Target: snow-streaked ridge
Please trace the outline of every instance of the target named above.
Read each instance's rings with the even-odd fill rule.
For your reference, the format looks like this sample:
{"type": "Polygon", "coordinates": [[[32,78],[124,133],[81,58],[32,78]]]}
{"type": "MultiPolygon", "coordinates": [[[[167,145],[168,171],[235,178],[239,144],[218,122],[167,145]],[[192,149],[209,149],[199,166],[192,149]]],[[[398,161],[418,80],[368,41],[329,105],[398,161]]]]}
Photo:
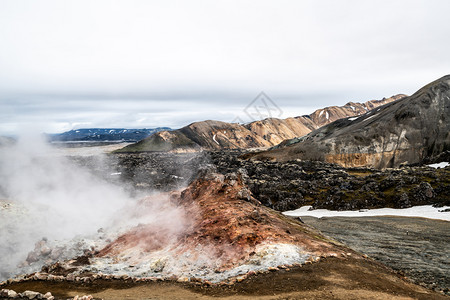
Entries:
{"type": "Polygon", "coordinates": [[[214,134],[213,137],[214,142],[218,145],[220,146],[219,142],[216,140],[216,134],[214,134]]]}

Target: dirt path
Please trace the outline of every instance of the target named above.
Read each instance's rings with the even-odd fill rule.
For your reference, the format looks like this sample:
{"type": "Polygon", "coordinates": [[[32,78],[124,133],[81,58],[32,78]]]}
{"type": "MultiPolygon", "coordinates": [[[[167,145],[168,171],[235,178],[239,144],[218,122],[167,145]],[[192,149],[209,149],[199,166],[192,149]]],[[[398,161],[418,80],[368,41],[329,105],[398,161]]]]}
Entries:
{"type": "Polygon", "coordinates": [[[416,281],[426,283],[429,288],[444,290],[449,294],[450,284],[450,222],[423,218],[397,217],[387,217],[365,217],[361,218],[329,217],[324,218],[302,217],[304,222],[318,229],[327,235],[344,243],[351,248],[363,253],[397,270],[404,272],[407,276],[416,281]]]}
{"type": "Polygon", "coordinates": [[[92,294],[95,298],[112,299],[215,299],[326,299],[447,299],[449,298],[418,286],[406,281],[387,268],[369,260],[359,260],[351,258],[328,258],[319,262],[290,270],[283,270],[256,275],[232,286],[218,286],[208,287],[184,283],[168,282],[138,283],[119,281],[106,281],[102,280],[87,284],[75,283],[65,283],[38,281],[19,283],[7,287],[17,291],[32,290],[44,293],[49,291],[60,299],[64,299],[77,295],[92,294]]]}

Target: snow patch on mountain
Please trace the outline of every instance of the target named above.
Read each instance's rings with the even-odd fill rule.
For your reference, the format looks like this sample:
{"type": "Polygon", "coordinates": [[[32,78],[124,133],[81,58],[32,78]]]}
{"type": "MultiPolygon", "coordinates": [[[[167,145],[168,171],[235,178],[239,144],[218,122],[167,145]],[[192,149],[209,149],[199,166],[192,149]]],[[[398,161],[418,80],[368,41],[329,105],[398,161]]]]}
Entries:
{"type": "Polygon", "coordinates": [[[441,163],[430,164],[427,166],[434,168],[444,168],[450,165],[450,163],[448,162],[439,162],[441,163]]]}

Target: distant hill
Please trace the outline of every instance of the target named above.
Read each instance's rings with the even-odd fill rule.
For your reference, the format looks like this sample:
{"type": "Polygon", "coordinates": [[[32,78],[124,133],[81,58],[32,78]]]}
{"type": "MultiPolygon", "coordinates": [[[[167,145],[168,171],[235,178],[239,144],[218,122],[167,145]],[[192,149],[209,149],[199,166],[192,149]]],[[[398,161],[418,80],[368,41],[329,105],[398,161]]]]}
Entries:
{"type": "Polygon", "coordinates": [[[63,133],[57,134],[49,134],[48,138],[51,142],[88,141],[96,142],[103,141],[120,141],[135,142],[143,139],[154,133],[164,130],[171,130],[167,127],[157,127],[159,128],[145,129],[136,129],[114,128],[91,128],[72,130],[63,133]]]}
{"type": "Polygon", "coordinates": [[[377,108],[360,116],[341,119],[325,126],[303,137],[289,140],[282,143],[274,149],[256,154],[247,155],[255,159],[263,159],[281,161],[285,161],[297,159],[306,160],[316,160],[339,164],[345,167],[373,167],[378,168],[397,167],[404,163],[413,164],[432,160],[450,151],[450,75],[447,75],[425,86],[409,97],[404,98],[377,108]]]}
{"type": "Polygon", "coordinates": [[[166,151],[183,152],[199,151],[203,149],[208,150],[233,149],[246,149],[253,148],[270,147],[278,144],[284,140],[302,136],[324,125],[342,118],[360,115],[378,106],[406,97],[406,95],[399,94],[391,97],[380,100],[373,100],[362,103],[358,103],[350,102],[343,106],[332,106],[317,110],[312,114],[292,118],[282,119],[271,118],[257,121],[244,125],[211,120],[196,122],[182,128],[171,131],[160,131],[135,144],[130,145],[116,152],[166,151]]]}

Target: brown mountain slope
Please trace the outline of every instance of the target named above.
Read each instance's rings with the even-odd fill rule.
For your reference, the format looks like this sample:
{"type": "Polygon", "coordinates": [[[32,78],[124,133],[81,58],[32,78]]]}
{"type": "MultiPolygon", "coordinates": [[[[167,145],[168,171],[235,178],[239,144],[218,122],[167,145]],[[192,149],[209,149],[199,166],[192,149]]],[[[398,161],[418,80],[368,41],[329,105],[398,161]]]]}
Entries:
{"type": "Polygon", "coordinates": [[[433,159],[446,151],[450,151],[450,74],[427,85],[411,96],[404,98],[371,111],[357,118],[342,119],[321,128],[301,138],[286,141],[274,149],[254,155],[253,159],[266,159],[284,161],[296,159],[325,161],[339,164],[346,167],[353,167],[366,166],[378,168],[397,167],[403,163],[413,164],[422,162],[426,159],[433,159]]]}
{"type": "Polygon", "coordinates": [[[273,146],[278,144],[284,140],[302,136],[324,125],[339,119],[362,114],[373,108],[405,97],[405,95],[400,94],[380,100],[373,100],[362,103],[356,103],[350,102],[343,106],[333,106],[317,110],[310,115],[301,116],[293,118],[281,119],[271,118],[253,122],[245,125],[208,120],[200,122],[196,122],[177,130],[158,132],[143,140],[119,150],[118,152],[168,151],[179,152],[184,152],[197,151],[203,149],[209,150],[230,149],[243,149],[267,147],[273,146]]]}

